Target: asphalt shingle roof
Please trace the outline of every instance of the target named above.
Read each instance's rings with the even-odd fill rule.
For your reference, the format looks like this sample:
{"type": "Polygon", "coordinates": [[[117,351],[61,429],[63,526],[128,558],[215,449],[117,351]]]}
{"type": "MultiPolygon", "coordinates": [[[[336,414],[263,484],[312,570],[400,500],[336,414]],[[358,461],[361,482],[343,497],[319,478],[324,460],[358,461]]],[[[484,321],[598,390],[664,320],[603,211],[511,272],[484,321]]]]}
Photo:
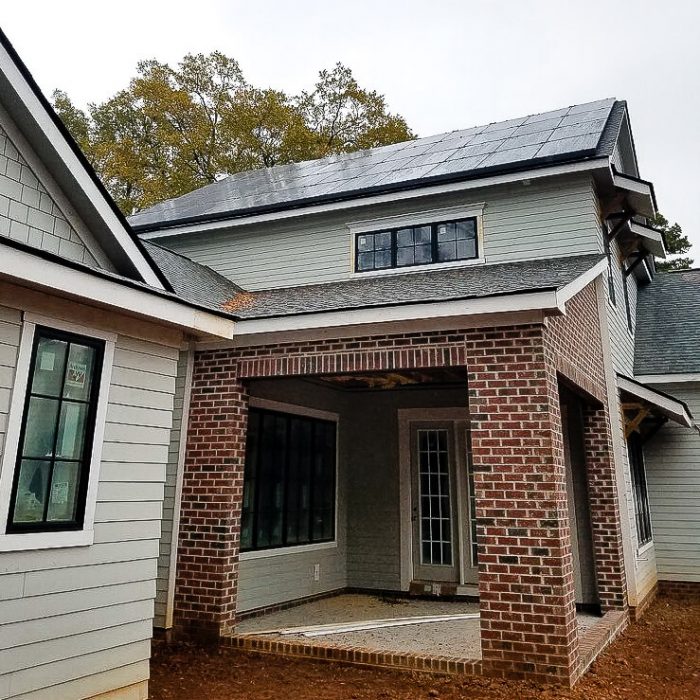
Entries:
{"type": "Polygon", "coordinates": [[[237,294],[242,291],[240,287],[210,268],[160,246],[148,241],[142,241],[152,259],[164,275],[177,295],[188,301],[203,305],[220,311],[223,304],[237,294]]]}
{"type": "Polygon", "coordinates": [[[315,160],[238,173],[177,198],[157,204],[130,217],[129,222],[137,229],[157,228],[174,222],[248,214],[254,211],[286,208],[321,201],[344,198],[432,183],[536,166],[551,163],[611,155],[626,103],[610,98],[575,106],[367,150],[315,160]]]}
{"type": "Polygon", "coordinates": [[[635,349],[634,375],[686,373],[700,373],[700,269],[678,272],[658,273],[652,283],[640,289],[638,298],[635,349]]]}
{"type": "Polygon", "coordinates": [[[153,257],[178,293],[187,300],[206,305],[218,311],[225,311],[241,319],[255,319],[374,307],[459,300],[559,289],[593,267],[603,256],[597,254],[419,272],[370,276],[339,282],[247,292],[209,268],[153,244],[148,244],[153,257]]]}

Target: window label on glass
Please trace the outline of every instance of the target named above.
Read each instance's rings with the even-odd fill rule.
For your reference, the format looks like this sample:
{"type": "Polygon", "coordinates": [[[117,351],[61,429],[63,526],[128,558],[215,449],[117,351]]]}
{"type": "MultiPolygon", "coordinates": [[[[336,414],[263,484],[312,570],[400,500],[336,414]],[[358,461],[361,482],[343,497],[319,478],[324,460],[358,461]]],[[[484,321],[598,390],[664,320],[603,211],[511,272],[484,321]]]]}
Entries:
{"type": "Polygon", "coordinates": [[[40,362],[40,370],[45,371],[53,371],[55,364],[55,353],[49,352],[42,352],[40,362]]]}
{"type": "Polygon", "coordinates": [[[73,361],[69,361],[68,365],[68,369],[65,382],[67,386],[83,389],[85,385],[87,370],[87,364],[73,361]]]}
{"type": "Polygon", "coordinates": [[[68,496],[69,486],[68,482],[58,482],[53,484],[52,489],[51,500],[54,504],[58,505],[62,505],[66,504],[68,500],[68,496]]]}

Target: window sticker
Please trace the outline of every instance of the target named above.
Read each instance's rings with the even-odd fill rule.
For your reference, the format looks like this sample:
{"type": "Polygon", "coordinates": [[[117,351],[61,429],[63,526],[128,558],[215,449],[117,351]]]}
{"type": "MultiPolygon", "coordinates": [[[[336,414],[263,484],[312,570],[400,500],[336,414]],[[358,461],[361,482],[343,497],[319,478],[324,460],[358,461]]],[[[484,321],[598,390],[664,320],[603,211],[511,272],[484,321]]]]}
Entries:
{"type": "Polygon", "coordinates": [[[65,505],[68,500],[69,483],[66,481],[54,483],[52,487],[51,500],[54,505],[65,505]]]}
{"type": "Polygon", "coordinates": [[[67,386],[83,389],[85,385],[87,373],[87,364],[70,360],[68,364],[68,370],[66,376],[65,382],[67,386]]]}
{"type": "Polygon", "coordinates": [[[45,351],[41,353],[40,364],[40,370],[45,371],[52,371],[54,370],[56,354],[52,352],[45,351]]]}

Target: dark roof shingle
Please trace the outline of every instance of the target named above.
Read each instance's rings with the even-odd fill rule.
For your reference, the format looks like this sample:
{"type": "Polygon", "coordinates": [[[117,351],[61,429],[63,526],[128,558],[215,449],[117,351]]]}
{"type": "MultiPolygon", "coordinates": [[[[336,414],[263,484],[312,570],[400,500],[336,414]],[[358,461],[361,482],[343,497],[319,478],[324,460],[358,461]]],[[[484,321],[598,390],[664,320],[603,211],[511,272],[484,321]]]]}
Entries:
{"type": "Polygon", "coordinates": [[[550,163],[612,154],[624,103],[610,98],[594,102],[367,150],[315,160],[238,173],[177,198],[157,204],[130,217],[130,224],[137,229],[155,228],[182,221],[242,215],[267,209],[281,209],[314,202],[398,189],[463,177],[472,177],[550,163]]]}
{"type": "Polygon", "coordinates": [[[224,303],[241,291],[240,287],[210,268],[163,247],[148,241],[142,241],[151,257],[168,281],[176,294],[185,300],[206,306],[221,311],[224,303]]]}
{"type": "Polygon", "coordinates": [[[224,306],[242,319],[256,319],[363,308],[461,300],[548,290],[560,289],[590,269],[604,257],[598,254],[586,255],[437,270],[433,271],[367,276],[345,281],[241,293],[240,298],[224,306]]]}
{"type": "Polygon", "coordinates": [[[700,373],[700,270],[690,270],[680,272],[658,273],[652,283],[640,289],[637,306],[634,374],[639,375],[689,373],[700,373]]]}

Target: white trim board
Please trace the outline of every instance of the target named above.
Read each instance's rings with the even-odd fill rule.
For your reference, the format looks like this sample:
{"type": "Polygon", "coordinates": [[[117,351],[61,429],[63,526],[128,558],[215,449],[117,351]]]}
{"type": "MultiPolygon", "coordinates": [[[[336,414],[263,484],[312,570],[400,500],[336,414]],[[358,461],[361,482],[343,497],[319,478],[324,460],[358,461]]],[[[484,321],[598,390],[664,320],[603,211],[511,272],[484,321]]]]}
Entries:
{"type": "Polygon", "coordinates": [[[617,384],[619,389],[657,407],[662,413],[675,422],[687,427],[695,427],[694,423],[685,406],[681,401],[668,396],[662,395],[652,388],[640,385],[636,382],[619,375],[617,377],[617,384]]]}
{"type": "Polygon", "coordinates": [[[92,545],[94,537],[94,522],[109,391],[110,387],[116,336],[111,333],[33,314],[24,314],[18,357],[5,442],[5,449],[0,467],[0,551],[19,551],[92,545]],[[104,340],[105,345],[95,422],[82,530],[77,531],[22,533],[6,534],[12,488],[29,376],[32,350],[37,325],[53,328],[104,340]]]}
{"type": "Polygon", "coordinates": [[[56,155],[63,165],[75,178],[82,191],[86,195],[116,241],[146,283],[160,289],[164,288],[157,275],[99,189],[33,90],[4,46],[0,46],[0,69],[12,87],[18,99],[50,142],[56,155]]]}
{"type": "Polygon", "coordinates": [[[187,352],[182,410],[180,422],[180,431],[178,447],[178,457],[171,529],[171,536],[167,590],[165,612],[165,628],[169,629],[173,627],[174,613],[174,603],[176,583],[177,563],[182,494],[184,479],[185,459],[192,388],[192,380],[194,364],[194,351],[190,344],[181,352],[187,352]]]}
{"type": "Polygon", "coordinates": [[[670,373],[666,374],[659,374],[637,375],[634,376],[635,381],[646,384],[688,383],[695,382],[700,382],[700,373],[670,373]]]}
{"type": "Polygon", "coordinates": [[[153,319],[207,335],[229,338],[233,335],[234,321],[181,303],[175,298],[168,298],[122,284],[117,280],[112,280],[48,260],[28,252],[4,245],[0,242],[0,275],[20,283],[27,283],[58,295],[66,295],[153,319]]]}
{"type": "MultiPolygon", "coordinates": [[[[450,193],[465,191],[497,185],[523,181],[530,181],[554,176],[600,170],[610,173],[609,159],[605,157],[583,162],[542,168],[491,176],[442,185],[436,185],[353,199],[261,214],[255,214],[216,221],[198,223],[146,231],[138,235],[145,239],[172,237],[185,234],[234,228],[260,223],[303,217],[315,214],[346,210],[450,193]]],[[[163,227],[167,226],[167,222],[163,222],[163,227]]],[[[135,224],[137,231],[140,225],[135,224]]]]}

